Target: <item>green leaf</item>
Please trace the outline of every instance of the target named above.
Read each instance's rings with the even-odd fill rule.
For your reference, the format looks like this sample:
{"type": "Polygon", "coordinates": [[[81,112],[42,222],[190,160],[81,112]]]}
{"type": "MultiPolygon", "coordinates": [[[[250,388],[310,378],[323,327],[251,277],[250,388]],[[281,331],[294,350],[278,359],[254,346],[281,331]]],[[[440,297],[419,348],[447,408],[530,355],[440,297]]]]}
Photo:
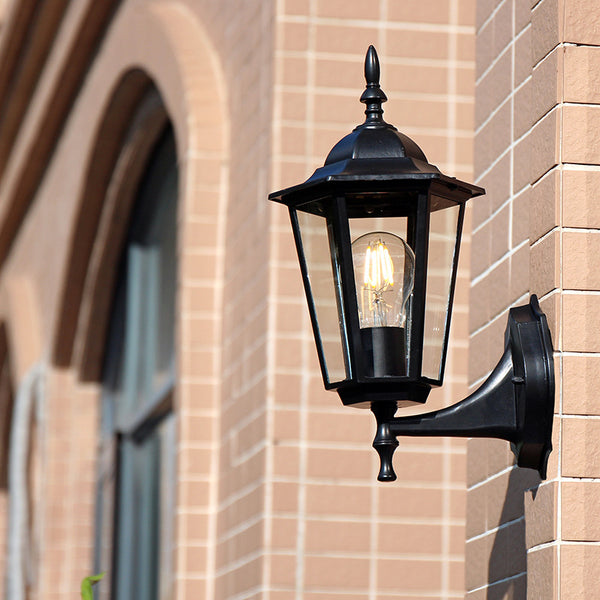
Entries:
{"type": "Polygon", "coordinates": [[[93,600],[93,593],[92,586],[101,580],[104,576],[106,572],[102,572],[102,573],[94,575],[89,576],[83,579],[81,586],[81,596],[82,600],[93,600]]]}

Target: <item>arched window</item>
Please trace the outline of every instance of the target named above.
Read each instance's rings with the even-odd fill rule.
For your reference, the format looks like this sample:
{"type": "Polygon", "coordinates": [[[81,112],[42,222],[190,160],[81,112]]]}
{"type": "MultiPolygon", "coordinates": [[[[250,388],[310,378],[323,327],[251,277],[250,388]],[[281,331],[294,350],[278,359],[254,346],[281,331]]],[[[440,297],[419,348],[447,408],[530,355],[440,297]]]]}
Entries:
{"type": "Polygon", "coordinates": [[[175,385],[175,347],[174,340],[177,262],[176,226],[178,178],[175,144],[172,128],[167,128],[149,161],[138,191],[123,252],[111,317],[103,372],[101,465],[97,508],[96,569],[109,571],[113,598],[120,600],[164,600],[172,593],[172,554],[175,465],[175,419],[173,411],[173,397],[175,385]]]}

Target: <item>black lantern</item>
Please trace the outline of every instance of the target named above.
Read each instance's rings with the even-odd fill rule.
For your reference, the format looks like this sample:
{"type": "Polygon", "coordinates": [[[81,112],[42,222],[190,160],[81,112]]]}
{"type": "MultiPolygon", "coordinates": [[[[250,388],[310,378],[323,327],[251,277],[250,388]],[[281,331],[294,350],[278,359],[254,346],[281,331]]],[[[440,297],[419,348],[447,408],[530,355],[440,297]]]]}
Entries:
{"type": "MultiPolygon", "coordinates": [[[[369,47],[365,63],[366,88],[360,99],[366,106],[366,121],[334,146],[323,165],[305,183],[271,194],[268,199],[288,205],[325,387],[337,390],[344,404],[372,408],[379,422],[376,446],[382,458],[381,480],[392,480],[391,455],[397,442],[389,427],[397,408],[425,401],[432,387],[442,385],[461,235],[466,200],[484,194],[484,189],[445,175],[429,162],[416,143],[383,120],[382,103],[388,100],[379,85],[379,64],[375,48],[369,47]]],[[[410,432],[393,434],[421,435],[412,426],[410,432]]]]}

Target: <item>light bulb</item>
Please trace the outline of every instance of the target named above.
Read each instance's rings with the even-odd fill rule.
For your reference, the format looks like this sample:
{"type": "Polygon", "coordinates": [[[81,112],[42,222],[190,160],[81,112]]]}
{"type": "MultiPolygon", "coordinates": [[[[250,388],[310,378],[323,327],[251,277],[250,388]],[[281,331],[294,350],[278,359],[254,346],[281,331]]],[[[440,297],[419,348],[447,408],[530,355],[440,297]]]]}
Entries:
{"type": "Polygon", "coordinates": [[[360,324],[360,328],[387,327],[404,327],[406,319],[407,303],[413,289],[415,256],[413,251],[401,237],[385,232],[372,232],[357,238],[352,244],[352,250],[360,324]]]}

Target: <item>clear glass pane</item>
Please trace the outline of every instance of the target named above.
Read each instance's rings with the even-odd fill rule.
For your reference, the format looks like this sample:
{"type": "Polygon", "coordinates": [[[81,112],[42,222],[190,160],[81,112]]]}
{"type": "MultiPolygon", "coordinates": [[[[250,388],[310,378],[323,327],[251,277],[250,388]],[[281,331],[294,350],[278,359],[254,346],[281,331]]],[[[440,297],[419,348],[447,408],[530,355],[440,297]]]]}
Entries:
{"type": "Polygon", "coordinates": [[[328,227],[326,218],[311,213],[297,212],[303,250],[307,268],[307,274],[318,324],[318,332],[325,362],[325,369],[327,381],[331,383],[342,381],[348,377],[346,344],[342,310],[340,301],[339,274],[334,275],[330,251],[328,227]]]}
{"type": "MultiPolygon", "coordinates": [[[[460,205],[452,204],[446,208],[432,212],[430,216],[430,228],[428,262],[424,330],[424,337],[422,375],[437,380],[441,378],[442,358],[449,315],[448,308],[454,260],[456,249],[458,220],[460,212],[460,205]]],[[[437,201],[435,197],[431,201],[434,209],[437,201]]]]}
{"type": "Polygon", "coordinates": [[[408,343],[407,328],[410,322],[411,297],[414,285],[414,253],[407,243],[407,217],[402,217],[388,218],[372,218],[350,219],[350,226],[355,284],[363,350],[368,358],[366,367],[368,375],[377,377],[402,376],[408,374],[408,343]]]}

